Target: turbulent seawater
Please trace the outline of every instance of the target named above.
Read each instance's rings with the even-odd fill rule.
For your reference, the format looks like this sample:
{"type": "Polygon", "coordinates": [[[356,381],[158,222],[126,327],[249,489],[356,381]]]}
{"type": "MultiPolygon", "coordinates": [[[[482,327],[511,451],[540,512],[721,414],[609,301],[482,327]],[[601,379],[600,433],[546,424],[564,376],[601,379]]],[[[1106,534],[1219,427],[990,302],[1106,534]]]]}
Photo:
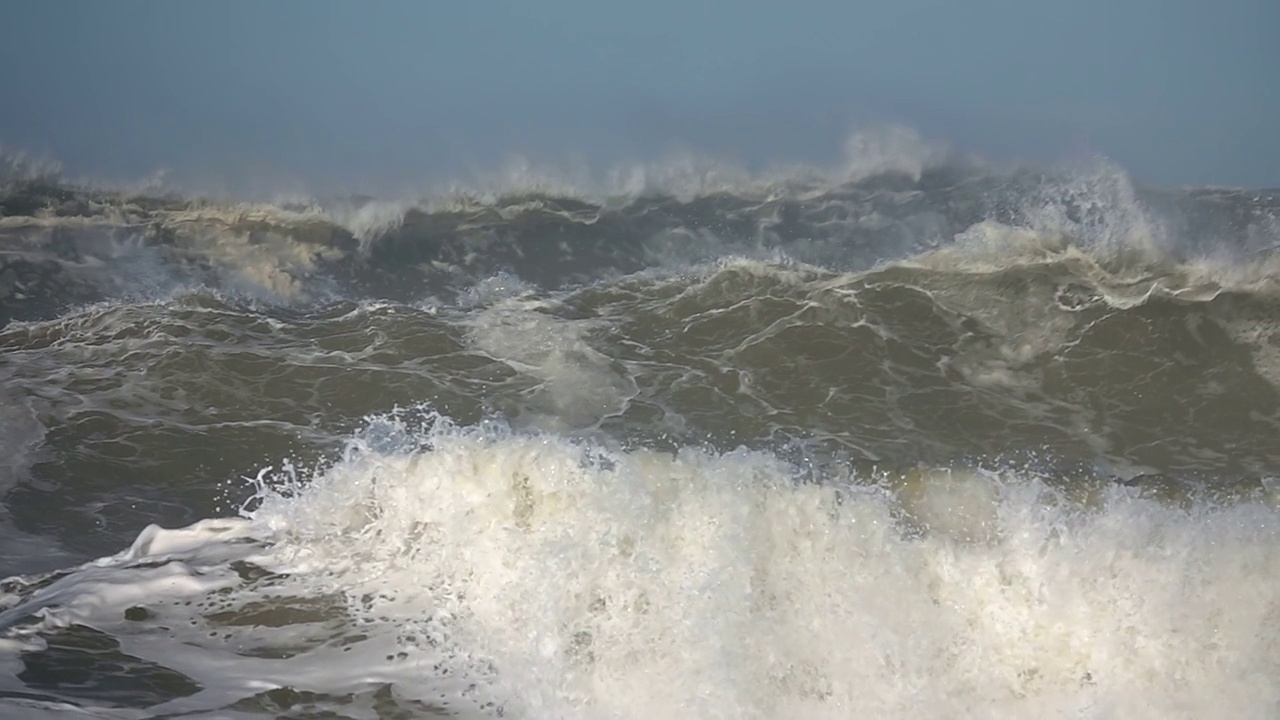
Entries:
{"type": "Polygon", "coordinates": [[[831,177],[815,173],[611,192],[540,187],[392,202],[363,198],[256,204],[80,187],[42,174],[12,173],[0,194],[0,574],[0,710],[5,717],[1010,718],[1273,718],[1280,704],[1280,190],[1142,188],[1106,161],[1054,171],[1003,170],[952,160],[831,177]]]}

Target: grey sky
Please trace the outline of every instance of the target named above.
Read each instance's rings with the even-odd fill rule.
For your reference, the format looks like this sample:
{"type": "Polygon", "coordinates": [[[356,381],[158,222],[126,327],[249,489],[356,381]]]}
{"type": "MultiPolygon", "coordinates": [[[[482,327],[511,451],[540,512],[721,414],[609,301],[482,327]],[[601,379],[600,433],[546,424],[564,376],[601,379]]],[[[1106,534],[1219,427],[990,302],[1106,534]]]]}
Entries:
{"type": "Polygon", "coordinates": [[[544,158],[582,156],[598,163],[639,160],[682,148],[757,164],[794,160],[827,162],[852,126],[890,122],[906,125],[935,140],[1001,160],[1047,160],[1100,150],[1151,182],[1280,185],[1280,3],[1275,0],[1148,0],[787,2],[666,0],[622,3],[552,0],[544,2],[329,2],[321,1],[95,2],[7,0],[0,29],[0,62],[4,87],[0,142],[62,159],[72,172],[136,179],[164,166],[181,176],[252,184],[292,178],[317,188],[380,189],[493,167],[515,153],[544,158]]]}

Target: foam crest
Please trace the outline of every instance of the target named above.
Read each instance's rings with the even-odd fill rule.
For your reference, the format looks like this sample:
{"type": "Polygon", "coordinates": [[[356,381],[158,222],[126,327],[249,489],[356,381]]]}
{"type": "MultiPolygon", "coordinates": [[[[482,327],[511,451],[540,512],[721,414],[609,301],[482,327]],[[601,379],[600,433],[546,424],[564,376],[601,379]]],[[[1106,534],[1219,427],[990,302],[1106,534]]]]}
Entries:
{"type": "Polygon", "coordinates": [[[479,173],[468,181],[456,181],[435,188],[435,197],[491,203],[500,199],[530,195],[544,195],[581,198],[606,203],[619,198],[632,199],[648,195],[667,195],[687,202],[717,194],[765,197],[834,188],[845,183],[854,183],[883,174],[899,174],[918,180],[924,171],[954,159],[945,144],[925,139],[913,129],[897,125],[866,126],[851,131],[842,145],[840,162],[821,165],[780,164],[756,169],[732,159],[687,150],[670,152],[650,161],[621,161],[606,165],[592,164],[582,157],[561,161],[515,156],[493,171],[479,173]]]}
{"type": "Polygon", "coordinates": [[[1072,172],[1043,181],[1031,197],[1022,200],[1020,212],[1026,224],[1039,232],[1057,233],[1073,237],[1086,246],[1110,250],[1153,254],[1159,249],[1170,250],[1166,243],[1173,233],[1163,227],[1139,200],[1131,178],[1121,167],[1103,158],[1095,158],[1091,162],[1076,166],[1072,172]]]}
{"type": "Polygon", "coordinates": [[[783,255],[839,271],[903,262],[985,273],[1033,264],[1047,255],[1067,255],[1127,280],[1153,275],[1194,280],[1196,294],[1212,293],[1212,286],[1275,291],[1276,195],[1273,191],[1163,190],[1136,187],[1123,169],[1104,159],[1040,171],[998,169],[954,153],[905,127],[858,128],[829,163],[755,167],[690,151],[604,167],[573,158],[557,161],[518,158],[493,172],[418,186],[425,192],[383,199],[264,195],[275,204],[165,192],[165,185],[132,188],[71,185],[34,162],[0,151],[0,244],[7,255],[0,267],[0,309],[15,318],[47,317],[75,304],[125,297],[150,297],[176,286],[204,285],[270,302],[305,303],[339,294],[410,299],[505,270],[549,288],[636,272],[665,261],[685,265],[731,254],[783,255]],[[151,288],[129,282],[141,273],[151,288]]]}
{"type": "Polygon", "coordinates": [[[718,457],[698,452],[612,454],[547,437],[446,429],[437,431],[427,452],[354,455],[293,495],[266,494],[253,519],[280,538],[276,550],[328,568],[316,590],[345,592],[358,615],[401,628],[413,627],[452,649],[459,673],[487,670],[493,693],[514,717],[1024,717],[1037,715],[1201,717],[1214,712],[1260,718],[1280,700],[1273,678],[1280,667],[1280,591],[1257,579],[1280,572],[1277,512],[1259,502],[1178,510],[1119,487],[1103,491],[1092,510],[1070,502],[1041,482],[984,473],[925,478],[902,492],[843,484],[796,484],[789,468],[772,456],[743,452],[718,457]]]}

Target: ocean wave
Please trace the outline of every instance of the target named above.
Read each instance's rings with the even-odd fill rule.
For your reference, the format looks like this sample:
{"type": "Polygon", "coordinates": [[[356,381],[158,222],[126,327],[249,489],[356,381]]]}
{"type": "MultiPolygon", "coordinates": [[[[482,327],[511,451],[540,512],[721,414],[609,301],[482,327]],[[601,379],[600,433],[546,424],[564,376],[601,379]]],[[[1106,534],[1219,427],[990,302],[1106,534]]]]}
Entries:
{"type": "Polygon", "coordinates": [[[788,717],[1267,716],[1278,708],[1280,470],[1280,191],[1144,188],[1106,159],[1051,169],[993,168],[894,129],[855,137],[830,165],[757,172],[692,156],[605,173],[518,163],[492,180],[403,198],[210,197],[150,181],[135,185],[69,182],[50,164],[0,153],[0,557],[10,577],[0,581],[0,715],[163,716],[788,717]]]}
{"type": "MultiPolygon", "coordinates": [[[[1021,716],[1083,713],[1103,707],[1121,715],[1157,710],[1162,717],[1198,717],[1227,708],[1238,717],[1259,716],[1275,708],[1277,594],[1262,578],[1279,570],[1277,496],[1265,484],[1230,497],[1168,497],[1109,481],[1040,476],[1032,472],[920,468],[873,477],[836,473],[815,479],[767,452],[619,451],[550,434],[519,433],[495,424],[461,427],[430,414],[372,418],[340,459],[312,474],[291,469],[260,474],[242,517],[204,520],[180,531],[148,527],[125,552],[55,574],[8,579],[0,606],[6,653],[25,648],[31,657],[106,633],[120,649],[105,658],[150,681],[146,715],[269,709],[285,691],[299,708],[323,709],[334,702],[415,712],[514,717],[846,717],[851,713],[891,717],[1021,716]]],[[[78,689],[95,703],[93,685],[78,689]]]]}

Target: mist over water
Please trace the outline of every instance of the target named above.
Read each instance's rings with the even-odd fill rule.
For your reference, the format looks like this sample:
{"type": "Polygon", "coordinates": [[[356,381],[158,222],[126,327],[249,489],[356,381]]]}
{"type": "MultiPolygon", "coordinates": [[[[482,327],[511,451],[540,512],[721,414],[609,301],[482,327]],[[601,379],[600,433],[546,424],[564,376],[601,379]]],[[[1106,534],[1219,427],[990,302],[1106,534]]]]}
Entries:
{"type": "Polygon", "coordinates": [[[50,168],[7,156],[0,195],[0,455],[0,707],[17,717],[417,717],[642,718],[665,717],[1272,717],[1280,705],[1280,544],[1280,264],[1280,191],[1143,186],[1105,157],[1051,168],[996,167],[895,127],[851,136],[831,164],[758,171],[690,156],[606,170],[514,163],[489,181],[452,182],[422,196],[208,198],[170,188],[68,182],[50,168]]]}

